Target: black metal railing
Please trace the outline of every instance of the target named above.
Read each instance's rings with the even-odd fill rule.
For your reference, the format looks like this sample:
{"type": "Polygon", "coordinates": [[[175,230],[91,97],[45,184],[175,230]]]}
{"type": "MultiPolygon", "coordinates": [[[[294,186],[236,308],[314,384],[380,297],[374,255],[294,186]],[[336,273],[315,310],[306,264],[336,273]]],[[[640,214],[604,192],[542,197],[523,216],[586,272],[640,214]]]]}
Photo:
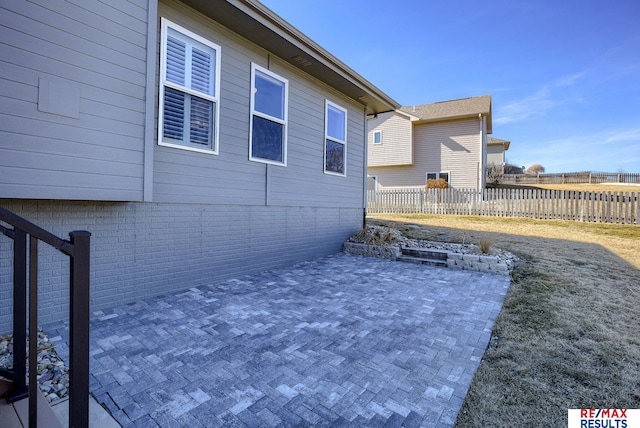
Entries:
{"type": "Polygon", "coordinates": [[[70,257],[70,319],[69,404],[69,427],[88,427],[89,401],[89,307],[90,233],[86,231],[74,231],[69,233],[70,239],[64,240],[58,237],[4,208],[0,207],[0,220],[9,226],[0,225],[0,233],[13,240],[13,370],[3,370],[1,374],[11,379],[14,387],[7,398],[10,403],[29,396],[29,427],[37,427],[37,346],[38,324],[37,317],[38,297],[38,242],[42,241],[70,257]],[[29,333],[29,377],[28,388],[26,381],[27,329],[29,333]],[[29,292],[28,307],[28,329],[27,326],[27,288],[29,292]],[[27,285],[27,265],[28,267],[28,288],[27,285]]]}

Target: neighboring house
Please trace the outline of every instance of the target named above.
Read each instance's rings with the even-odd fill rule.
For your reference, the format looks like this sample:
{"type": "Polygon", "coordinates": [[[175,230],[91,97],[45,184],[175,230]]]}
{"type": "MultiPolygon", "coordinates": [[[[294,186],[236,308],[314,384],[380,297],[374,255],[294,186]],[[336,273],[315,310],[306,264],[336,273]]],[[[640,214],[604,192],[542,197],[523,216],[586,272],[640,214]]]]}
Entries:
{"type": "Polygon", "coordinates": [[[487,135],[492,133],[492,115],[491,96],[483,96],[401,108],[394,111],[370,116],[368,122],[368,175],[375,181],[378,188],[397,187],[424,187],[428,178],[444,178],[453,188],[468,188],[481,189],[486,185],[485,170],[487,163],[487,135]]]}
{"type": "MultiPolygon", "coordinates": [[[[92,232],[91,297],[93,310],[303,261],[341,251],[342,242],[362,227],[366,200],[366,117],[398,108],[396,102],[256,0],[118,0],[114,1],[76,0],[61,2],[5,1],[2,13],[0,56],[0,204],[63,238],[72,230],[83,229],[92,232]]],[[[43,251],[41,263],[41,322],[65,318],[68,310],[68,269],[55,253],[43,251]]],[[[3,291],[0,307],[0,331],[10,324],[10,297],[3,291]]],[[[0,264],[0,289],[10,290],[10,265],[0,264]]],[[[0,260],[11,260],[10,245],[1,240],[0,260]]]]}
{"type": "Polygon", "coordinates": [[[509,141],[496,138],[492,137],[487,137],[487,166],[494,165],[504,165],[506,162],[506,157],[505,153],[509,148],[511,142],[509,141]]]}

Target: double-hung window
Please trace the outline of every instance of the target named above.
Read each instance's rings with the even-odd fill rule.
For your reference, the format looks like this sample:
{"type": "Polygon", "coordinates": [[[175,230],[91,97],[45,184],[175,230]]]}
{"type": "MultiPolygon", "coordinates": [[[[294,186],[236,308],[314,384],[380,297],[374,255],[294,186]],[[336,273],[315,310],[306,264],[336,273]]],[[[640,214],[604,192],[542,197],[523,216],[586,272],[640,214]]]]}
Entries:
{"type": "Polygon", "coordinates": [[[325,138],[324,161],[324,172],[328,174],[346,176],[346,152],[347,130],[347,110],[327,100],[325,101],[325,138]]]}
{"type": "Polygon", "coordinates": [[[220,57],[221,47],[163,18],[161,25],[161,65],[159,111],[159,131],[158,144],[168,146],[208,153],[217,153],[218,145],[219,94],[220,78],[220,57]]]}
{"type": "Polygon", "coordinates": [[[287,158],[287,127],[288,93],[288,80],[283,78],[272,72],[255,64],[252,64],[251,75],[251,86],[252,90],[251,99],[250,139],[249,156],[250,160],[286,166],[287,158]]]}

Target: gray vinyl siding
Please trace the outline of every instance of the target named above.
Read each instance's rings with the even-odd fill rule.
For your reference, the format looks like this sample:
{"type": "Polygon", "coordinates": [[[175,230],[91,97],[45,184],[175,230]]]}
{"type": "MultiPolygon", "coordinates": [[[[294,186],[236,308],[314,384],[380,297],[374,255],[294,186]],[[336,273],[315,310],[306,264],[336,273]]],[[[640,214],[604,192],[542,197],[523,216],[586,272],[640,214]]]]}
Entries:
{"type": "MultiPolygon", "coordinates": [[[[0,138],[0,182],[0,204],[64,239],[72,229],[91,231],[91,309],[95,311],[157,295],[298,263],[341,251],[343,241],[363,226],[366,122],[363,106],[180,3],[171,0],[158,4],[157,24],[164,17],[221,46],[220,129],[219,154],[214,155],[157,145],[159,55],[155,55],[154,73],[146,77],[146,1],[117,2],[118,10],[106,3],[73,1],[53,11],[37,4],[48,4],[43,0],[17,3],[26,17],[40,10],[54,14],[64,31],[77,36],[79,45],[57,46],[67,54],[64,61],[10,46],[0,38],[0,138]],[[289,80],[288,166],[284,167],[249,161],[250,79],[251,61],[269,69],[289,80]],[[348,110],[346,178],[323,173],[325,98],[348,110]],[[39,81],[44,75],[80,90],[79,118],[71,108],[63,115],[38,112],[39,81]],[[145,134],[144,121],[153,122],[153,143],[144,157],[145,134]],[[81,53],[89,39],[98,45],[90,53],[81,53]],[[152,180],[146,190],[147,198],[143,201],[143,180],[152,180]],[[146,91],[154,92],[152,101],[145,98],[146,91]],[[146,161],[148,176],[142,176],[146,161]],[[102,60],[91,55],[99,51],[102,60]]],[[[64,319],[68,316],[68,259],[41,244],[40,267],[40,323],[64,319]]],[[[9,329],[11,309],[11,242],[0,238],[0,333],[9,329]]],[[[36,32],[43,24],[31,17],[33,28],[9,39],[17,46],[26,46],[27,33],[36,32]]],[[[151,49],[159,53],[159,29],[152,38],[151,49]]]]}
{"type": "Polygon", "coordinates": [[[142,200],[143,182],[143,152],[146,31],[146,1],[120,1],[112,5],[93,0],[58,2],[37,0],[6,2],[0,17],[0,196],[41,199],[125,200],[142,200]],[[54,95],[68,96],[69,102],[62,103],[54,95]],[[48,98],[47,87],[56,88],[48,98]]]}
{"type": "MultiPolygon", "coordinates": [[[[44,201],[0,199],[0,205],[63,238],[68,238],[69,231],[85,229],[91,231],[91,311],[108,308],[161,294],[218,282],[318,258],[341,251],[342,243],[353,233],[361,228],[362,210],[357,208],[279,207],[195,204],[97,202],[85,201],[44,201]]],[[[69,310],[68,275],[68,258],[41,243],[39,257],[39,323],[68,319],[69,310]]],[[[0,235],[0,335],[8,332],[11,326],[12,278],[12,241],[0,235]]]]}
{"type": "Polygon", "coordinates": [[[482,147],[480,132],[480,122],[476,119],[429,123],[414,126],[414,164],[410,166],[368,168],[368,174],[377,176],[379,185],[383,187],[421,187],[426,184],[426,172],[450,172],[450,186],[457,188],[478,188],[483,186],[481,176],[483,171],[481,167],[482,147]]]}
{"type": "Polygon", "coordinates": [[[413,163],[412,124],[411,120],[405,115],[395,112],[380,114],[376,117],[368,119],[368,167],[375,167],[403,165],[410,165],[413,163]],[[382,131],[382,144],[373,144],[373,136],[375,131],[382,131]]]}
{"type": "Polygon", "coordinates": [[[335,207],[362,207],[365,126],[362,106],[221,26],[214,21],[177,2],[167,1],[159,4],[159,15],[221,46],[220,129],[219,154],[214,155],[155,145],[154,160],[154,202],[181,202],[223,204],[335,207]],[[289,81],[287,166],[269,165],[249,160],[250,89],[250,74],[252,62],[269,69],[289,81]],[[325,98],[348,109],[347,174],[346,178],[324,174],[324,134],[325,98]]]}
{"type": "MultiPolygon", "coordinates": [[[[365,159],[364,158],[365,121],[362,107],[327,87],[307,78],[299,72],[281,62],[272,60],[272,70],[280,75],[289,79],[289,126],[288,159],[287,167],[279,167],[275,166],[271,167],[270,204],[288,206],[311,206],[362,207],[362,190],[365,159]],[[347,118],[346,177],[324,174],[325,104],[326,99],[347,109],[347,118]]],[[[245,136],[244,146],[248,141],[245,136]]]]}

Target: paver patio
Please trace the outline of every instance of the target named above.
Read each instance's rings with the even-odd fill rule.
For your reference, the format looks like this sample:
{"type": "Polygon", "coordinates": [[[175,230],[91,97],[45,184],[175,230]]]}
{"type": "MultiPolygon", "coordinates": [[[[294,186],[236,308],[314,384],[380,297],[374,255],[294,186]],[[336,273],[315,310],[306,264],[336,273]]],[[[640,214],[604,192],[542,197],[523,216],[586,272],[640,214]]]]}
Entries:
{"type": "MultiPolygon", "coordinates": [[[[338,254],[311,262],[140,301],[130,305],[93,313],[91,324],[91,391],[124,427],[186,427],[365,426],[452,427],[476,369],[490,339],[491,329],[509,285],[509,277],[338,254]]],[[[44,327],[62,355],[68,351],[64,344],[68,333],[63,322],[44,327]]]]}

